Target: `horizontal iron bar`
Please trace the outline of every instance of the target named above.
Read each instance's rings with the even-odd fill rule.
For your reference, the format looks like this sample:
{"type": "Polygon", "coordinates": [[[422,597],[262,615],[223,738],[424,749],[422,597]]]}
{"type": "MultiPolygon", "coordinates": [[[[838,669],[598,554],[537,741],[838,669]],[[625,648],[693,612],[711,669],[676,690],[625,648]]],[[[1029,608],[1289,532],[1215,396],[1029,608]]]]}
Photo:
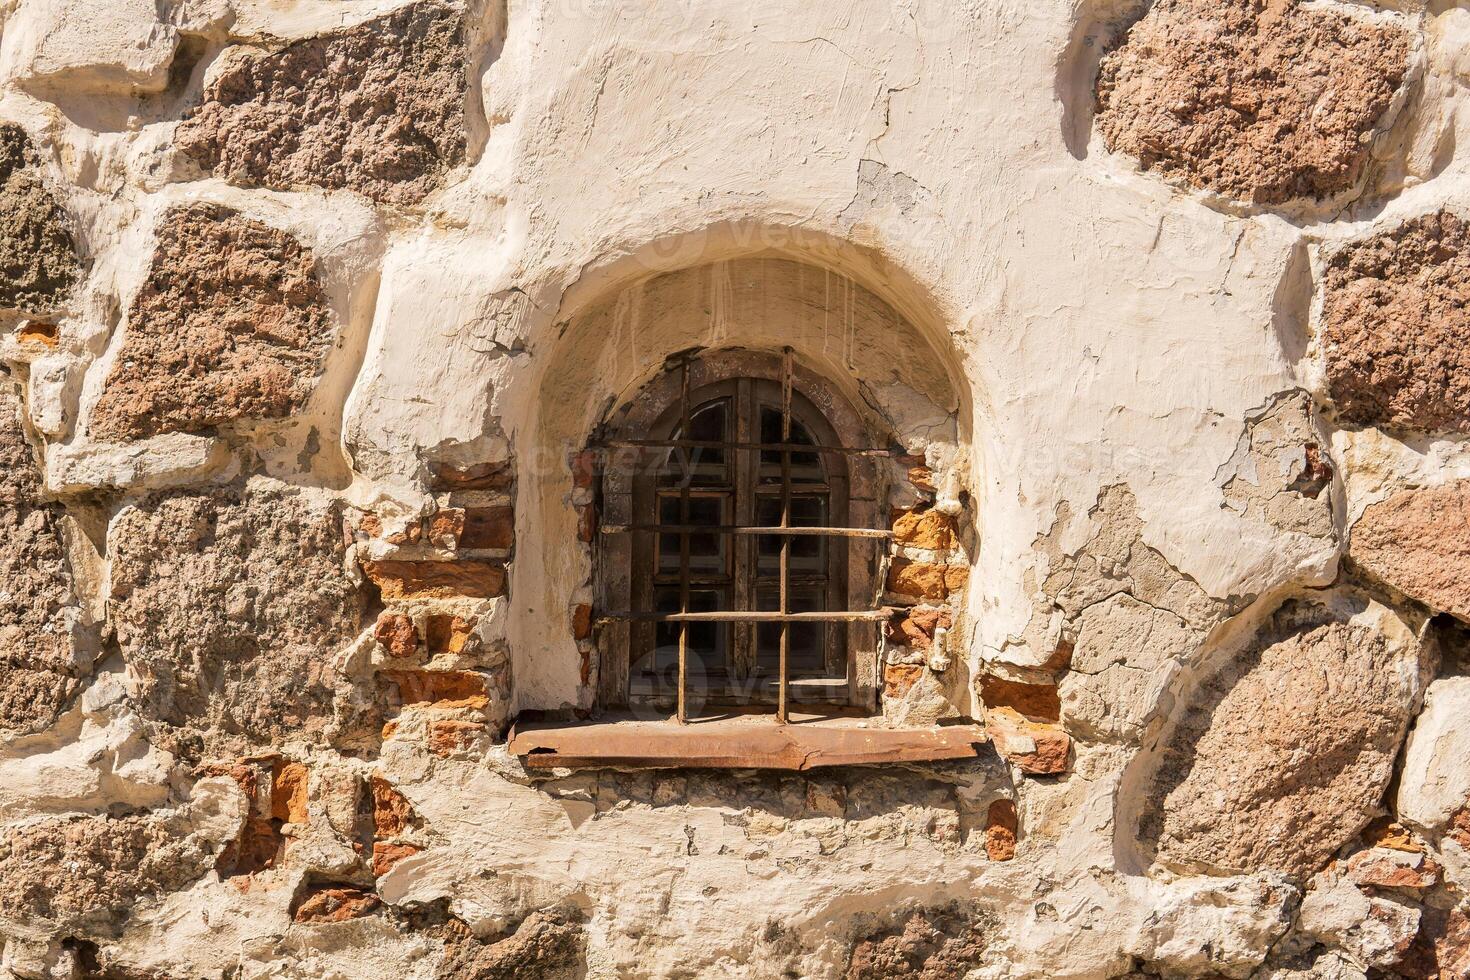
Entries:
{"type": "Polygon", "coordinates": [[[617,534],[634,532],[707,534],[793,536],[826,536],[888,539],[893,537],[893,531],[843,527],[763,527],[666,524],[634,524],[630,525],[603,525],[600,530],[605,534],[617,534]]]}
{"type": "Polygon", "coordinates": [[[589,449],[645,448],[666,449],[684,448],[689,449],[719,449],[803,453],[822,453],[887,457],[901,455],[885,449],[825,446],[790,443],[748,443],[731,441],[614,439],[591,443],[589,449]]]}
{"type": "Polygon", "coordinates": [[[600,614],[600,620],[670,622],[753,622],[757,623],[774,622],[828,622],[883,621],[892,617],[894,610],[886,608],[875,610],[812,612],[797,612],[789,613],[752,611],[676,612],[663,613],[626,611],[600,614]]]}

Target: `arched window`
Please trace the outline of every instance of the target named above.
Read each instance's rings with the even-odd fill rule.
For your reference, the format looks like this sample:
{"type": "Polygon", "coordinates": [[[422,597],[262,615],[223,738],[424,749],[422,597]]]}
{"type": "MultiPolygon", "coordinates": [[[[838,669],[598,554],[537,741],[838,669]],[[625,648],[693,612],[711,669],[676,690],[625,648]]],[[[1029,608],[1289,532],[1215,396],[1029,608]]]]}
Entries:
{"type": "Polygon", "coordinates": [[[785,702],[793,711],[872,706],[878,619],[876,582],[888,532],[876,528],[876,459],[887,451],[871,446],[854,412],[814,376],[793,368],[791,358],[727,351],[717,356],[682,361],[642,391],[612,428],[604,487],[600,614],[625,626],[605,634],[603,701],[676,708],[682,683],[690,715],[757,706],[773,711],[782,705],[782,647],[785,651],[785,702]]]}

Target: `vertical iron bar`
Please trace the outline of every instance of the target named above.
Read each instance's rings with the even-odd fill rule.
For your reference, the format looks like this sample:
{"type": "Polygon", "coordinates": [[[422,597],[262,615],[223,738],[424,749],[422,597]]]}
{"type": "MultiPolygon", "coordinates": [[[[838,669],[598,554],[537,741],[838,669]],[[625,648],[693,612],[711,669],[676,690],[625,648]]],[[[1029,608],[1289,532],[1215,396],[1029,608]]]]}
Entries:
{"type": "MultiPolygon", "coordinates": [[[[692,453],[687,447],[683,452],[680,491],[680,548],[679,581],[681,613],[689,613],[689,564],[690,552],[689,519],[689,492],[692,479],[692,453]]],[[[679,724],[687,724],[686,690],[687,686],[687,655],[689,623],[681,620],[679,633],[678,666],[677,720],[679,724]]],[[[689,364],[686,357],[681,366],[681,436],[687,440],[691,437],[690,418],[689,364]]]]}
{"type": "MultiPolygon", "coordinates": [[[[789,345],[783,349],[782,414],[782,452],[781,469],[782,483],[781,506],[781,528],[790,527],[791,513],[791,451],[789,447],[791,432],[792,350],[789,345]]],[[[783,619],[780,628],[778,708],[777,717],[780,724],[788,724],[788,670],[790,631],[790,623],[783,619]]],[[[789,565],[791,536],[782,535],[779,568],[779,610],[783,615],[789,612],[789,565]]]]}

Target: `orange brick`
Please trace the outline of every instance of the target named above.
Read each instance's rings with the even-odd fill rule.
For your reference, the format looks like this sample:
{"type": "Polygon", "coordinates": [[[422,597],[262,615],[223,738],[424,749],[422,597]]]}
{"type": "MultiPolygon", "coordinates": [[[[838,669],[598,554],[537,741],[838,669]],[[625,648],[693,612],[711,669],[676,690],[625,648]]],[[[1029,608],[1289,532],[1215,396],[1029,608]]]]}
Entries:
{"type": "Polygon", "coordinates": [[[906,695],[919,680],[923,672],[922,665],[898,664],[886,664],[884,668],[884,696],[893,699],[899,699],[906,695]]]}
{"type": "Polygon", "coordinates": [[[16,333],[19,343],[54,348],[58,342],[58,328],[56,324],[33,320],[24,323],[16,333]]]}
{"type": "Polygon", "coordinates": [[[454,548],[459,541],[466,527],[466,511],[456,508],[445,508],[436,512],[429,520],[428,538],[431,544],[446,548],[454,548]]]}
{"type": "Polygon", "coordinates": [[[980,678],[981,698],[987,708],[1009,707],[1030,720],[1055,723],[1060,720],[1060,699],[1057,685],[1019,682],[987,673],[980,678]]]}
{"type": "Polygon", "coordinates": [[[926,550],[943,551],[951,549],[954,543],[952,518],[932,508],[925,511],[893,511],[892,527],[897,544],[926,550]]]}
{"type": "Polygon", "coordinates": [[[485,724],[445,719],[432,722],[429,733],[429,747],[431,752],[442,758],[446,758],[458,752],[471,749],[486,730],[485,724]]]}
{"type": "Polygon", "coordinates": [[[483,708],[489,703],[484,674],[470,671],[385,670],[378,673],[378,677],[395,685],[404,706],[429,704],[439,708],[483,708]]]}
{"type": "Polygon", "coordinates": [[[393,657],[409,657],[416,651],[418,644],[418,635],[411,617],[400,614],[383,614],[378,620],[375,630],[375,638],[393,657]]]}
{"type": "Polygon", "coordinates": [[[393,837],[403,832],[414,819],[414,811],[409,801],[381,776],[373,775],[369,781],[374,807],[374,816],[375,836],[381,838],[393,837]]]}
{"type": "Polygon", "coordinates": [[[1006,799],[999,799],[992,802],[988,808],[985,844],[987,855],[992,861],[1008,861],[1014,858],[1017,840],[1018,824],[1017,810],[1013,801],[1006,799]]]}
{"type": "Polygon", "coordinates": [[[504,566],[494,562],[466,560],[444,562],[424,561],[368,561],[363,566],[366,574],[380,590],[383,600],[423,598],[452,598],[456,597],[489,598],[504,595],[506,579],[504,566]]]}
{"type": "Polygon", "coordinates": [[[311,889],[304,896],[293,913],[294,920],[301,923],[318,922],[338,922],[363,917],[375,911],[381,903],[377,896],[362,889],[348,886],[325,886],[311,889]]]}
{"type": "Polygon", "coordinates": [[[888,590],[896,594],[936,603],[943,602],[949,594],[961,590],[967,582],[969,571],[968,566],[958,565],[943,565],[913,561],[895,556],[890,567],[887,585],[888,590]]]}
{"type": "Polygon", "coordinates": [[[1029,721],[1009,707],[986,710],[985,717],[987,730],[997,751],[1024,773],[1031,775],[1053,775],[1067,771],[1070,752],[1070,737],[1058,726],[1029,721]]]}
{"type": "Polygon", "coordinates": [[[398,844],[379,841],[374,843],[372,863],[373,867],[373,874],[375,878],[383,876],[398,862],[422,851],[422,848],[409,844],[398,844]]]}
{"type": "Polygon", "coordinates": [[[304,764],[297,762],[286,762],[279,760],[273,765],[271,803],[272,817],[285,823],[304,824],[308,822],[308,770],[304,764]]]}

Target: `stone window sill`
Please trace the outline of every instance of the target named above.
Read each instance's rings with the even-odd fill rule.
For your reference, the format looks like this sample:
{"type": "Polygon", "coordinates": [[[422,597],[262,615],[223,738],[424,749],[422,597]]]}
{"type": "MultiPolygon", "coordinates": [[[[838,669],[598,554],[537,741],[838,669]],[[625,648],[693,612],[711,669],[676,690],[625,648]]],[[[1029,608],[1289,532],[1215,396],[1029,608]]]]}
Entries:
{"type": "Polygon", "coordinates": [[[518,721],[509,734],[509,748],[528,769],[575,768],[711,768],[803,771],[822,767],[963,760],[978,757],[989,741],[983,727],[969,722],[925,728],[891,729],[875,727],[870,719],[794,716],[787,725],[778,724],[772,715],[740,715],[693,721],[682,726],[670,720],[644,720],[625,715],[606,716],[590,722],[560,722],[518,721]]]}

